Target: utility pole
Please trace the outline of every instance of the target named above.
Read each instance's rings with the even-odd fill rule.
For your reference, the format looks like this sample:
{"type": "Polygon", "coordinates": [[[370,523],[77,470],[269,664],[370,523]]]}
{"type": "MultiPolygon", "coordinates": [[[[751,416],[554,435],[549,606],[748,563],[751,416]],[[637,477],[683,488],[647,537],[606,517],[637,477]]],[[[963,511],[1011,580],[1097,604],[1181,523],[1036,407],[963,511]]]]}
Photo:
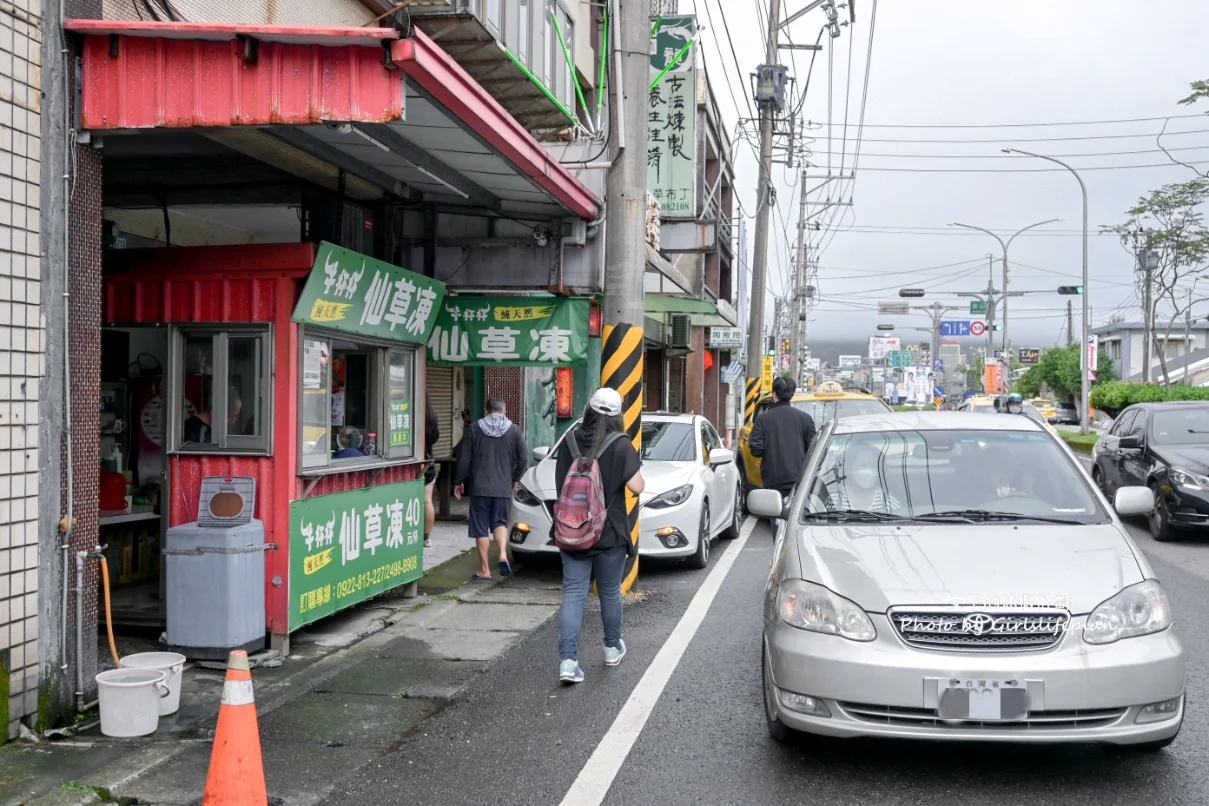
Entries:
{"type": "Polygon", "coordinates": [[[800,383],[803,379],[801,354],[803,323],[805,316],[806,242],[805,237],[807,223],[806,215],[807,207],[807,195],[806,190],[807,172],[803,169],[800,180],[802,189],[800,196],[800,203],[798,223],[798,236],[795,266],[794,295],[794,303],[791,315],[791,364],[795,380],[800,383]]]}
{"type": "Polygon", "coordinates": [[[1151,359],[1153,354],[1152,341],[1153,318],[1152,297],[1152,290],[1153,274],[1145,255],[1140,251],[1135,251],[1135,256],[1143,273],[1143,383],[1150,382],[1151,359]]]}
{"type": "MultiPolygon", "coordinates": [[[[773,199],[772,179],[773,125],[776,111],[775,97],[760,101],[761,91],[757,85],[757,103],[759,107],[760,139],[760,161],[758,175],[752,286],[749,320],[749,343],[760,343],[764,328],[764,309],[770,216],[773,199]]],[[[754,418],[755,404],[758,396],[762,371],[762,354],[749,349],[744,423],[750,422],[754,418]]],[[[777,65],[778,47],[781,16],[781,0],[770,0],[766,57],[766,65],[777,65]]]]}
{"type": "MultiPolygon", "coordinates": [[[[636,449],[641,449],[641,428],[644,328],[643,278],[645,273],[648,115],[646,110],[650,77],[650,0],[627,0],[617,4],[620,8],[615,29],[618,45],[613,62],[615,73],[609,87],[614,145],[612,164],[607,177],[605,291],[602,309],[603,323],[600,384],[619,391],[625,428],[636,449]]],[[[638,546],[638,497],[627,490],[625,494],[632,545],[638,546]]],[[[628,591],[638,576],[637,551],[626,561],[621,591],[628,591]]]]}
{"type": "Polygon", "coordinates": [[[1068,300],[1067,305],[1067,345],[1068,347],[1074,344],[1073,325],[1073,306],[1072,301],[1068,300]]]}

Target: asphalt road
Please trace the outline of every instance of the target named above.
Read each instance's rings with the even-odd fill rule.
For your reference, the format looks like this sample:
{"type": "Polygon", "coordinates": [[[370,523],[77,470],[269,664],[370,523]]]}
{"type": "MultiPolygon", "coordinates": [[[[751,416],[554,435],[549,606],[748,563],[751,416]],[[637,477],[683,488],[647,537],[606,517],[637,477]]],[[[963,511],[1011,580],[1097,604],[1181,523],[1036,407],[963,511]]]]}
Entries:
{"type": "MultiPolygon", "coordinates": [[[[610,787],[605,803],[670,804],[1099,804],[1103,803],[1198,804],[1209,802],[1209,724],[1203,707],[1209,674],[1209,640],[1198,628],[1209,620],[1209,535],[1171,544],[1156,544],[1139,524],[1130,528],[1169,594],[1189,655],[1189,706],[1182,734],[1167,751],[1141,755],[1095,747],[1023,748],[1009,746],[830,740],[782,746],[768,737],[762,718],[759,670],[762,589],[771,558],[772,539],[765,525],[757,525],[737,556],[610,787]]],[[[435,804],[578,804],[564,798],[709,573],[720,562],[727,543],[719,543],[707,571],[645,566],[641,577],[642,601],[627,606],[625,633],[630,652],[620,668],[603,667],[598,610],[588,611],[581,658],[588,680],[575,688],[557,684],[556,623],[551,620],[472,685],[468,697],[423,725],[420,733],[401,738],[391,753],[338,784],[327,802],[335,804],[394,803],[435,804]]]]}

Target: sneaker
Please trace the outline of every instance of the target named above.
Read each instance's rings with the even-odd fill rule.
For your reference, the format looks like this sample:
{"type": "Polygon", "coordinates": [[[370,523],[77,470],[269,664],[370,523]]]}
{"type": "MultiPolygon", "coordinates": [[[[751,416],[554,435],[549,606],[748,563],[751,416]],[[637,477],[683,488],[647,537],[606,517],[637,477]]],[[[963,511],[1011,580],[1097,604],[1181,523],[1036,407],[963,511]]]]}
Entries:
{"type": "Polygon", "coordinates": [[[566,659],[560,665],[559,677],[561,682],[568,683],[579,683],[584,681],[584,673],[576,659],[566,659]]]}
{"type": "Polygon", "coordinates": [[[620,646],[616,648],[605,646],[605,662],[606,666],[616,666],[620,664],[627,651],[624,640],[619,640],[620,646]]]}
{"type": "Polygon", "coordinates": [[[432,547],[432,543],[430,538],[426,538],[424,541],[424,548],[430,548],[432,547]]]}

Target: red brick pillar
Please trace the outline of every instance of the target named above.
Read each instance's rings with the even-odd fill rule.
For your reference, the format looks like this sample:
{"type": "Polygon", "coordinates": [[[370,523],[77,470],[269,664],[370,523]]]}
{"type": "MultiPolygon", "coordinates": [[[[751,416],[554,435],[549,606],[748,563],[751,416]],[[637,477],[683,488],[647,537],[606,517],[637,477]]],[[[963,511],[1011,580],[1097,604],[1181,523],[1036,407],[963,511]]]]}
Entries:
{"type": "Polygon", "coordinates": [[[692,352],[687,356],[686,367],[686,394],[683,408],[683,412],[700,414],[704,413],[704,328],[695,326],[691,330],[691,342],[692,352]]]}

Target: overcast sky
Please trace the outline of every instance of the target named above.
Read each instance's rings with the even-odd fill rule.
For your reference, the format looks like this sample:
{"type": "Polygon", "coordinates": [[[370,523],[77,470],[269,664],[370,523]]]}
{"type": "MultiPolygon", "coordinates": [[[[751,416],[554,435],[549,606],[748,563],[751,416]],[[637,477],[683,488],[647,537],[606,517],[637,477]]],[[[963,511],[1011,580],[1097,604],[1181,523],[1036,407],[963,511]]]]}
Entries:
{"type": "MultiPolygon", "coordinates": [[[[991,236],[945,227],[954,220],[1009,233],[1040,220],[1061,217],[1063,221],[1020,236],[1011,246],[1012,290],[1055,290],[1060,283],[1078,283],[1081,269],[1081,198],[1076,178],[1049,162],[999,153],[1008,144],[1066,159],[1076,168],[1168,164],[1154,140],[1164,121],[1108,122],[1172,116],[1163,144],[1187,160],[1209,160],[1209,116],[1189,117],[1209,109],[1178,106],[1193,79],[1209,79],[1204,40],[1209,27],[1209,3],[1202,0],[1061,0],[985,0],[949,3],[879,0],[874,35],[864,134],[850,209],[824,212],[816,220],[826,222],[834,212],[838,228],[812,236],[822,247],[818,284],[821,297],[807,336],[822,340],[864,338],[879,321],[895,321],[905,338],[922,338],[904,328],[927,325],[922,316],[887,319],[874,313],[878,299],[893,299],[900,286],[928,288],[927,301],[957,301],[949,292],[986,288],[986,254],[996,255],[996,287],[1000,286],[999,245],[991,236]]],[[[873,0],[857,0],[856,23],[833,40],[826,34],[811,77],[802,116],[814,123],[810,173],[833,172],[852,167],[873,0]],[[830,148],[828,137],[828,63],[833,60],[830,148]],[[850,87],[848,142],[843,141],[844,101],[850,87]]],[[[1097,227],[1122,222],[1125,210],[1148,190],[1193,177],[1188,168],[1168,167],[1082,171],[1089,192],[1090,254],[1089,296],[1095,325],[1115,314],[1141,318],[1130,257],[1115,236],[1096,236],[1097,227]]],[[[679,0],[681,13],[695,13],[705,26],[701,53],[733,137],[737,118],[747,116],[748,75],[765,56],[760,23],[769,0],[679,0]],[[724,7],[743,79],[741,89],[720,13],[724,7]]],[[[1045,347],[1065,338],[1065,297],[1050,293],[1011,300],[1009,326],[1014,347],[1045,347]]],[[[778,204],[774,211],[767,320],[771,319],[772,297],[785,292],[798,207],[796,170],[776,165],[778,204]]],[[[746,213],[754,213],[757,166],[754,148],[742,139],[736,145],[737,183],[746,213]]],[[[791,41],[813,43],[825,16],[817,9],[788,26],[791,41]]],[[[805,81],[810,52],[782,53],[800,87],[805,81]]],[[[802,8],[807,0],[786,0],[786,14],[802,8]]],[[[1208,301],[1196,313],[1209,316],[1208,301]]]]}

